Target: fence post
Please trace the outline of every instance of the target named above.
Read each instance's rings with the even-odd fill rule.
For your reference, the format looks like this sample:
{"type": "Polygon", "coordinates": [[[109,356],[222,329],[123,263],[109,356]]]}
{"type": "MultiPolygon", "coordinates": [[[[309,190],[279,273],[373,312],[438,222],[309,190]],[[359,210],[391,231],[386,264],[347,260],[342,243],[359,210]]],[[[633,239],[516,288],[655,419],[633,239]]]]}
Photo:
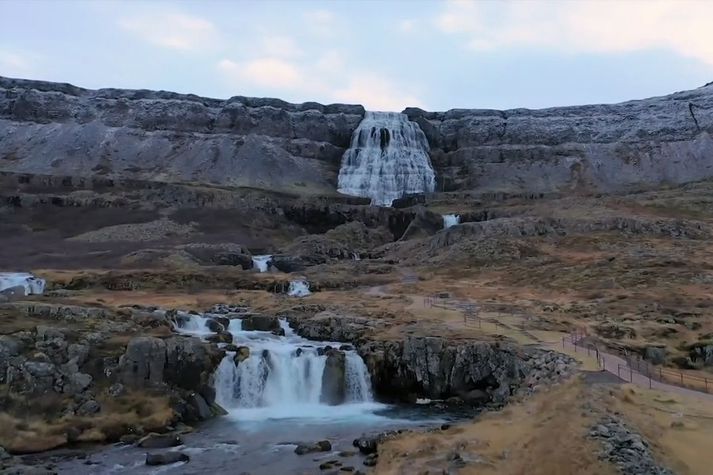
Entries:
{"type": "Polygon", "coordinates": [[[617,375],[620,379],[621,377],[621,373],[620,368],[621,370],[621,366],[619,363],[617,366],[617,375]]]}
{"type": "Polygon", "coordinates": [[[565,347],[565,336],[563,336],[562,339],[562,346],[564,350],[565,347]]]}
{"type": "Polygon", "coordinates": [[[630,382],[633,382],[633,370],[631,366],[629,366],[630,372],[630,382]]]}
{"type": "Polygon", "coordinates": [[[681,386],[685,385],[684,384],[683,378],[683,374],[682,372],[678,372],[680,373],[681,386]]]}
{"type": "Polygon", "coordinates": [[[647,373],[649,380],[649,387],[651,390],[652,386],[652,383],[651,378],[650,369],[651,368],[647,367],[647,373]]]}
{"type": "Polygon", "coordinates": [[[707,394],[708,392],[708,382],[707,378],[704,378],[705,386],[705,390],[707,394]]]}

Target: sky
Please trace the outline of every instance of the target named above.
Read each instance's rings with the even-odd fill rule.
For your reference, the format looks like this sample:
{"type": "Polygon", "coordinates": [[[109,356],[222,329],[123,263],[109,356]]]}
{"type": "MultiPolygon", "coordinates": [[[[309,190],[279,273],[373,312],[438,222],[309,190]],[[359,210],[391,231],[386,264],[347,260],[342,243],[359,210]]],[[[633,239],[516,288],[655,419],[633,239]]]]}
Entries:
{"type": "Polygon", "coordinates": [[[0,0],[0,75],[71,83],[86,88],[106,87],[159,89],[219,98],[235,96],[276,97],[293,102],[360,103],[368,109],[399,111],[409,105],[435,111],[456,108],[534,108],[593,103],[610,103],[665,94],[698,87],[713,80],[713,1],[682,0],[460,1],[413,0],[255,1],[124,1],[0,0]]]}

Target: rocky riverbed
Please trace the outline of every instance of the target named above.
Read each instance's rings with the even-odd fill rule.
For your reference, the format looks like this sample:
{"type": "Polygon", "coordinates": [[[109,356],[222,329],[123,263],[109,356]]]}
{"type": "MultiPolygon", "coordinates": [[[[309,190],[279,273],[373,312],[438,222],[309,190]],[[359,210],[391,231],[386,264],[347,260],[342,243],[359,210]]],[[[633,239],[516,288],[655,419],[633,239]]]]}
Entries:
{"type": "MultiPolygon", "coordinates": [[[[381,322],[325,312],[289,317],[295,332],[314,341],[332,341],[335,349],[322,345],[327,364],[339,364],[321,384],[326,387],[349,384],[344,374],[344,352],[358,353],[365,360],[375,400],[403,404],[430,400],[437,401],[414,412],[403,406],[375,406],[366,412],[335,412],[331,421],[314,419],[251,423],[232,418],[216,402],[216,370],[227,354],[240,349],[223,337],[236,321],[246,335],[285,335],[277,316],[258,314],[246,306],[218,305],[203,314],[136,306],[118,309],[33,302],[13,302],[0,306],[6,325],[12,321],[17,329],[0,337],[0,360],[7,413],[4,420],[14,431],[3,434],[2,447],[14,456],[3,464],[52,463],[53,467],[78,473],[92,473],[142,465],[146,460],[138,455],[143,448],[181,445],[181,449],[171,449],[170,455],[150,458],[149,465],[164,463],[187,463],[177,458],[175,450],[221,473],[230,465],[230,454],[239,454],[247,472],[266,473],[289,466],[296,470],[306,463],[294,461],[274,466],[274,454],[310,440],[328,439],[333,447],[321,463],[334,462],[330,457],[349,451],[349,442],[364,433],[417,426],[432,427],[471,411],[500,407],[515,395],[525,394],[567,377],[573,368],[571,359],[541,350],[521,351],[509,344],[445,340],[441,338],[413,338],[385,341],[372,339],[381,322]],[[61,454],[48,458],[24,455],[77,444],[118,442],[137,449],[119,448],[89,452],[88,459],[61,462],[61,454]],[[146,447],[145,437],[152,432],[174,434],[169,441],[146,447]],[[180,433],[216,416],[222,416],[188,436],[180,433]],[[182,329],[192,318],[204,326],[187,335],[182,329]],[[241,436],[232,444],[231,431],[241,436]],[[255,436],[245,440],[244,434],[253,431],[255,436]],[[294,428],[285,433],[284,423],[294,428]]],[[[334,468],[351,462],[337,459],[334,468]]],[[[364,462],[358,456],[353,464],[364,462]]]]}

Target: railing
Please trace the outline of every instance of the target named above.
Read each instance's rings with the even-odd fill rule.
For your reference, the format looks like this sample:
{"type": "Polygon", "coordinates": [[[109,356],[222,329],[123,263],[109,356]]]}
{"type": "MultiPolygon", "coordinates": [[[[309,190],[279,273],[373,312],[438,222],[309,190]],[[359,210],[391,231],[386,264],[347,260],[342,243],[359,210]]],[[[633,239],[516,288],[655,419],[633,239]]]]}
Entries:
{"type": "MultiPolygon", "coordinates": [[[[586,352],[588,356],[595,357],[600,367],[626,381],[641,385],[648,385],[651,389],[661,384],[667,384],[706,393],[713,393],[713,378],[689,374],[681,371],[652,364],[644,360],[639,355],[634,356],[627,352],[620,352],[608,349],[606,353],[602,351],[595,345],[581,343],[587,336],[586,331],[579,330],[562,337],[562,344],[564,349],[568,345],[572,346],[575,352],[586,352]]],[[[463,312],[464,325],[482,328],[487,324],[492,324],[497,329],[505,329],[509,327],[492,320],[487,320],[479,317],[481,306],[472,302],[445,297],[433,296],[426,296],[423,300],[424,307],[433,307],[463,312]]],[[[522,315],[524,321],[530,320],[530,316],[522,315]]]]}
{"type": "Polygon", "coordinates": [[[465,326],[476,327],[480,329],[484,328],[488,324],[492,325],[496,330],[509,328],[495,320],[486,320],[479,316],[481,306],[472,302],[455,299],[449,297],[427,296],[422,299],[424,307],[445,309],[446,310],[459,311],[463,313],[463,322],[465,326]]]}
{"type": "Polygon", "coordinates": [[[595,356],[600,367],[605,370],[616,375],[621,379],[635,384],[646,385],[650,388],[654,388],[660,384],[671,385],[707,393],[713,393],[713,378],[689,374],[681,371],[652,364],[644,360],[638,355],[634,357],[629,352],[621,352],[607,353],[601,352],[597,346],[583,345],[579,343],[587,336],[586,332],[576,332],[570,333],[569,337],[563,336],[562,341],[563,349],[568,344],[572,346],[575,352],[586,351],[588,356],[595,356]]]}

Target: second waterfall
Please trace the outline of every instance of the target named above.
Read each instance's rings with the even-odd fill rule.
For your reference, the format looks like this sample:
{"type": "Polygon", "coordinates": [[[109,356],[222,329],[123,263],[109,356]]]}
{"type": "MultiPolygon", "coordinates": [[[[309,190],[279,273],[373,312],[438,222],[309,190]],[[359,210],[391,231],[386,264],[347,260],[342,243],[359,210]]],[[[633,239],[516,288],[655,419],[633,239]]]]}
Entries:
{"type": "Polygon", "coordinates": [[[353,134],[350,147],[343,156],[338,182],[338,191],[345,194],[371,198],[373,206],[391,206],[393,200],[409,194],[433,192],[435,188],[435,174],[429,159],[429,146],[425,135],[416,123],[409,120],[405,114],[390,112],[368,112],[353,134]]]}

